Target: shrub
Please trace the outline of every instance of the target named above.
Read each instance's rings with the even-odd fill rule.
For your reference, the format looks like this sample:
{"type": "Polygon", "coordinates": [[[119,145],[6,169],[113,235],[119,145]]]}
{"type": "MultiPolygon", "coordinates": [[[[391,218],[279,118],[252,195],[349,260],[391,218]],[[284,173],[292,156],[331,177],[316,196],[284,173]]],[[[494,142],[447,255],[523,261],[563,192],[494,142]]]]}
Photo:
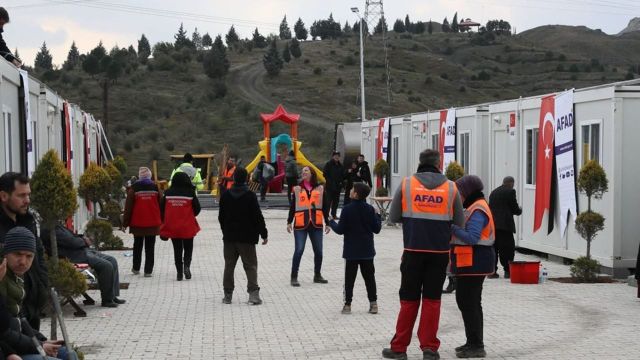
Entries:
{"type": "Polygon", "coordinates": [[[347,66],[352,66],[356,64],[356,61],[354,57],[350,55],[347,55],[343,60],[343,64],[347,66]]]}
{"type": "Polygon", "coordinates": [[[441,78],[447,80],[445,79],[449,79],[449,78],[447,73],[442,73],[440,76],[441,78]]]}
{"type": "Polygon", "coordinates": [[[459,90],[458,88],[459,92],[465,92],[466,90],[465,86],[460,86],[459,90]]]}
{"type": "Polygon", "coordinates": [[[338,86],[342,86],[343,84],[344,83],[342,78],[338,78],[337,80],[337,84],[338,86]]]}
{"type": "Polygon", "coordinates": [[[578,66],[577,64],[573,64],[569,67],[569,71],[572,72],[574,72],[575,73],[580,71],[578,66]]]}
{"type": "Polygon", "coordinates": [[[47,259],[47,267],[49,276],[49,280],[62,298],[71,298],[79,296],[87,291],[87,284],[84,275],[76,270],[73,264],[68,259],[59,259],[56,265],[51,259],[47,259]]]}
{"type": "Polygon", "coordinates": [[[304,59],[304,64],[309,64],[310,62],[310,60],[308,59],[304,59]]]}
{"type": "Polygon", "coordinates": [[[105,169],[92,162],[82,175],[80,178],[79,183],[78,194],[84,199],[93,203],[100,202],[108,199],[112,184],[110,176],[105,169]]]}
{"type": "Polygon", "coordinates": [[[176,63],[172,58],[168,56],[163,54],[159,54],[158,56],[154,58],[153,64],[154,64],[153,68],[159,70],[164,71],[168,71],[172,70],[176,67],[176,63]]]}
{"type": "Polygon", "coordinates": [[[113,234],[113,227],[109,221],[97,219],[93,219],[88,222],[84,233],[93,240],[98,249],[102,251],[107,250],[123,250],[123,240],[113,234]]]}
{"type": "Polygon", "coordinates": [[[429,76],[428,75],[425,79],[424,83],[427,84],[432,84],[433,82],[432,78],[429,76]]]}
{"type": "Polygon", "coordinates": [[[316,75],[321,75],[322,73],[322,69],[320,67],[316,67],[315,69],[314,67],[313,73],[316,75]]]}
{"type": "Polygon", "coordinates": [[[457,162],[453,161],[448,164],[448,165],[445,171],[445,175],[449,180],[454,181],[455,181],[464,176],[465,174],[464,168],[457,162]]]}
{"type": "Polygon", "coordinates": [[[390,173],[390,168],[388,163],[384,159],[380,159],[378,160],[377,160],[374,166],[373,172],[375,176],[382,179],[383,185],[383,187],[385,187],[386,179],[389,175],[390,173]]]}
{"type": "Polygon", "coordinates": [[[556,71],[560,72],[564,72],[564,68],[563,64],[558,64],[556,68],[556,71]]]}
{"type": "Polygon", "coordinates": [[[385,197],[389,195],[389,192],[387,188],[383,187],[380,187],[376,189],[375,194],[376,197],[385,197]]]}
{"type": "Polygon", "coordinates": [[[604,229],[604,217],[600,214],[592,211],[591,205],[592,198],[601,199],[604,193],[608,191],[608,180],[604,170],[594,159],[582,166],[576,183],[579,191],[585,193],[588,199],[588,204],[587,211],[579,214],[576,219],[575,226],[576,230],[587,242],[587,251],[586,258],[591,259],[590,253],[592,240],[596,237],[597,233],[604,229]]]}
{"type": "Polygon", "coordinates": [[[490,80],[491,76],[490,75],[487,71],[483,70],[478,74],[477,79],[482,81],[486,81],[490,80]]]}
{"type": "Polygon", "coordinates": [[[127,170],[127,164],[125,160],[122,156],[118,155],[111,162],[120,172],[122,175],[126,174],[127,170]]]}
{"type": "Polygon", "coordinates": [[[561,53],[558,57],[558,60],[563,62],[566,61],[567,57],[566,59],[566,55],[562,54],[561,53]]]}
{"type": "Polygon", "coordinates": [[[111,201],[106,202],[102,208],[100,213],[100,217],[105,218],[110,222],[113,227],[120,227],[122,226],[120,218],[122,211],[119,202],[113,200],[109,200],[111,201]]]}
{"type": "Polygon", "coordinates": [[[594,282],[596,279],[600,269],[600,265],[598,261],[587,257],[578,257],[573,263],[570,268],[571,276],[581,281],[588,282],[594,282]]]}
{"type": "Polygon", "coordinates": [[[175,148],[174,143],[169,141],[168,141],[163,145],[165,145],[165,149],[168,151],[173,151],[175,148]]]}
{"type": "Polygon", "coordinates": [[[112,162],[108,162],[104,168],[108,175],[111,181],[110,192],[111,197],[117,200],[124,198],[124,193],[122,188],[123,186],[123,177],[118,169],[112,162]]]}

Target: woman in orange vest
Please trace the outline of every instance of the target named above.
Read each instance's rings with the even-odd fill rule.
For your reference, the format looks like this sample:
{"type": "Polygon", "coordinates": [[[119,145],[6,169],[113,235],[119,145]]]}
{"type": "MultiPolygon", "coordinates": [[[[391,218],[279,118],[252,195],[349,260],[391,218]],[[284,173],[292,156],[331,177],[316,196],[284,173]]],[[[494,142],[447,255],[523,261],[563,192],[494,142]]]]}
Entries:
{"type": "Polygon", "coordinates": [[[483,339],[483,314],[481,300],[483,282],[486,276],[495,273],[495,253],[492,247],[495,241],[495,229],[492,215],[489,206],[482,193],[483,187],[481,179],[474,175],[467,175],[455,181],[465,209],[465,224],[464,228],[452,224],[452,246],[450,251],[451,265],[451,272],[457,277],[456,302],[462,314],[467,340],[465,344],[455,349],[458,358],[477,358],[486,356],[483,339]]]}
{"type": "Polygon", "coordinates": [[[160,210],[159,206],[160,202],[160,193],[158,188],[151,178],[152,174],[149,168],[145,167],[139,167],[139,178],[127,191],[127,195],[123,219],[123,228],[129,227],[129,232],[134,235],[133,265],[132,269],[132,273],[136,275],[139,274],[142,258],[142,251],[144,246],[145,254],[144,277],[151,277],[154,266],[154,252],[156,237],[159,233],[161,223],[160,210]]]}
{"type": "Polygon", "coordinates": [[[183,277],[190,280],[192,276],[190,269],[192,258],[194,237],[200,230],[196,217],[199,213],[201,209],[200,204],[195,192],[195,188],[187,174],[182,172],[178,172],[172,177],[171,186],[165,193],[161,201],[160,207],[162,214],[163,223],[160,230],[160,235],[162,239],[171,238],[174,250],[174,261],[177,272],[177,281],[182,281],[183,277]]]}
{"type": "Polygon", "coordinates": [[[322,185],[318,184],[316,173],[309,167],[307,166],[302,169],[301,175],[302,179],[298,186],[294,186],[294,196],[291,201],[289,214],[287,222],[287,230],[289,233],[294,232],[295,245],[295,249],[292,262],[291,285],[295,287],[299,287],[298,276],[298,270],[305,246],[307,235],[311,241],[314,253],[314,271],[315,269],[314,283],[325,284],[329,282],[323,278],[321,274],[321,268],[323,257],[322,245],[323,237],[323,227],[325,227],[325,233],[329,233],[330,229],[328,225],[324,225],[327,221],[327,210],[323,202],[324,189],[322,185]]]}

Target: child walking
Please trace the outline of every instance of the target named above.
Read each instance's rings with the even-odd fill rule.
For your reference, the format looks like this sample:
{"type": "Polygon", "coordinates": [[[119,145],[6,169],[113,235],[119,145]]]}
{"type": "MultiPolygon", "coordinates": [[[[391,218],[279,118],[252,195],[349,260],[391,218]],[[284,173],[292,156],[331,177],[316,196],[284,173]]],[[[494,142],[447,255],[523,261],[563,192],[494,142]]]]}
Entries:
{"type": "Polygon", "coordinates": [[[364,280],[370,305],[369,312],[375,315],[378,311],[374,261],[375,252],[374,243],[374,233],[378,234],[381,229],[381,219],[372,206],[366,203],[366,199],[370,192],[370,187],[364,183],[354,183],[349,195],[351,202],[342,209],[339,224],[334,219],[330,219],[329,224],[333,231],[344,236],[343,257],[346,261],[345,272],[344,306],[342,310],[342,314],[350,314],[353,294],[353,289],[359,267],[364,280]]]}

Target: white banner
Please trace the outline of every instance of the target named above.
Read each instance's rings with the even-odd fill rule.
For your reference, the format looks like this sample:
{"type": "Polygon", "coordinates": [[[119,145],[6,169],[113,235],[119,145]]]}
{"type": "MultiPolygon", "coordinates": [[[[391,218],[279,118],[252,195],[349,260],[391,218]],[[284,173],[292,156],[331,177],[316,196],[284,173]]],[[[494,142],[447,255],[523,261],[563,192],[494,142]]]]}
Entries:
{"type": "Polygon", "coordinates": [[[456,108],[452,108],[447,111],[446,115],[446,119],[442,126],[441,132],[444,136],[443,149],[442,157],[443,155],[443,166],[442,170],[445,171],[449,163],[456,160],[456,130],[457,126],[456,121],[456,108]]]}
{"type": "Polygon", "coordinates": [[[386,118],[382,120],[384,123],[382,127],[382,146],[381,148],[382,156],[381,158],[388,162],[389,161],[388,157],[389,149],[388,150],[389,142],[389,141],[390,118],[386,118]]]}
{"type": "Polygon", "coordinates": [[[23,83],[24,93],[24,109],[25,113],[26,133],[26,142],[25,146],[27,154],[27,176],[30,178],[35,170],[35,146],[33,132],[33,125],[31,121],[30,104],[29,79],[28,72],[19,68],[20,75],[22,79],[23,83]]]}
{"type": "Polygon", "coordinates": [[[577,214],[575,179],[574,148],[575,148],[574,137],[573,89],[555,96],[555,155],[558,191],[559,206],[557,207],[559,216],[560,232],[562,237],[566,236],[566,228],[568,224],[570,215],[573,214],[574,222],[577,214]]]}

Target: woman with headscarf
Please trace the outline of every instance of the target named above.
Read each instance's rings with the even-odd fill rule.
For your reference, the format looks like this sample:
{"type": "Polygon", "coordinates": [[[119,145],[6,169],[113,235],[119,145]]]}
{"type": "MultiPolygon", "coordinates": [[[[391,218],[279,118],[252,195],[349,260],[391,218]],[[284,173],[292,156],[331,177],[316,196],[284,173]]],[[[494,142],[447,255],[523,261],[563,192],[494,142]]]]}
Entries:
{"type": "Polygon", "coordinates": [[[138,179],[127,191],[127,195],[123,219],[123,228],[129,227],[129,232],[134,235],[133,265],[132,269],[132,273],[136,275],[139,274],[142,260],[142,251],[144,246],[145,252],[144,277],[151,277],[154,266],[154,252],[156,237],[159,233],[161,224],[160,209],[160,193],[158,187],[152,179],[152,174],[150,169],[146,167],[140,167],[138,179]]]}
{"type": "Polygon", "coordinates": [[[486,356],[483,339],[483,314],[481,300],[483,282],[486,276],[495,273],[495,253],[492,246],[495,240],[495,229],[492,215],[489,206],[482,193],[483,187],[481,179],[474,175],[467,175],[455,181],[465,210],[465,223],[464,228],[456,225],[452,225],[453,240],[450,252],[451,262],[451,271],[457,278],[456,300],[458,307],[462,314],[467,342],[455,349],[457,358],[477,358],[486,356]]]}
{"type": "Polygon", "coordinates": [[[171,185],[162,198],[160,206],[163,222],[160,231],[160,235],[162,239],[171,238],[174,251],[174,260],[177,273],[177,281],[182,281],[183,277],[187,279],[191,279],[192,275],[190,268],[193,250],[193,241],[200,228],[196,218],[201,209],[200,204],[196,195],[195,187],[187,174],[183,172],[176,172],[171,180],[171,185]]]}

